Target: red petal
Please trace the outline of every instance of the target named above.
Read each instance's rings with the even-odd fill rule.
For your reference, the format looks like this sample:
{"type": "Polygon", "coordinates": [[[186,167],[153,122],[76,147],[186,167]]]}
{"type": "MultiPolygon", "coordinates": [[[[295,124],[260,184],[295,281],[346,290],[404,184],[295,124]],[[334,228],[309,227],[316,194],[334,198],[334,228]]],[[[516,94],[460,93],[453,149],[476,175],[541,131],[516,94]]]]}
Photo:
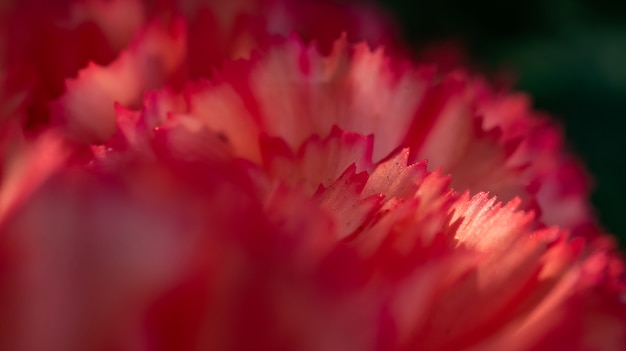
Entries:
{"type": "Polygon", "coordinates": [[[76,79],[67,82],[67,92],[54,104],[55,116],[72,137],[83,142],[103,142],[113,134],[115,122],[114,103],[117,102],[125,106],[131,106],[139,103],[145,90],[160,87],[166,80],[169,74],[180,66],[184,51],[184,35],[181,23],[172,23],[170,28],[163,28],[157,24],[150,27],[138,37],[132,47],[121,55],[118,59],[108,66],[104,67],[93,64],[81,71],[76,79]]]}

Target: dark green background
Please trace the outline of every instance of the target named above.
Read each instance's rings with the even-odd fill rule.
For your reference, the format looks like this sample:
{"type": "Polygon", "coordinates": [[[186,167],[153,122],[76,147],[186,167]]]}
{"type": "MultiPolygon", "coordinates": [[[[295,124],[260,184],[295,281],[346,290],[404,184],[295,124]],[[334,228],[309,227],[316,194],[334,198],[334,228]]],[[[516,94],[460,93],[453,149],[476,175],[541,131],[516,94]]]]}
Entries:
{"type": "Polygon", "coordinates": [[[588,0],[528,0],[515,2],[484,0],[433,0],[429,1],[411,0],[378,0],[396,20],[405,40],[417,49],[436,42],[454,40],[462,45],[471,63],[491,74],[504,70],[515,72],[515,89],[526,91],[532,95],[535,108],[548,112],[561,121],[569,146],[587,166],[594,182],[593,202],[600,220],[606,229],[620,237],[622,247],[626,247],[626,138],[624,134],[626,108],[626,1],[588,0]]]}

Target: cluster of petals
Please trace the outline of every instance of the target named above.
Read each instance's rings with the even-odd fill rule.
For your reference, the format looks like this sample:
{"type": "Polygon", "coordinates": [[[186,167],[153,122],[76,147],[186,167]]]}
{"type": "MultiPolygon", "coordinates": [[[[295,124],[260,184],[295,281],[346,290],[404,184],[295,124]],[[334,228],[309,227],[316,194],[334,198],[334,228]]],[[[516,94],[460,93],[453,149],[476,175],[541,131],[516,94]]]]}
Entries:
{"type": "Polygon", "coordinates": [[[623,262],[610,239],[595,222],[589,204],[587,178],[575,158],[565,152],[559,130],[548,117],[532,110],[526,95],[497,90],[486,81],[463,70],[438,70],[436,65],[415,64],[398,45],[389,22],[370,7],[326,1],[240,0],[229,2],[202,0],[79,0],[53,1],[49,8],[35,0],[7,2],[2,11],[0,135],[0,349],[17,350],[623,350],[626,344],[626,312],[623,262]]]}

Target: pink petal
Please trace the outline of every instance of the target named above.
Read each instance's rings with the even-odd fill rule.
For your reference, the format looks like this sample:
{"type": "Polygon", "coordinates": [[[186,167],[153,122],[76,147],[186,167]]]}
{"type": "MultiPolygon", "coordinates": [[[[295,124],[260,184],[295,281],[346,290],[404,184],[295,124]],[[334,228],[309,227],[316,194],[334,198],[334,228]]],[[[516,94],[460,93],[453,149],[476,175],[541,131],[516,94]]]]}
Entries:
{"type": "Polygon", "coordinates": [[[180,66],[184,48],[184,31],[181,23],[172,23],[168,29],[156,24],[150,27],[137,38],[134,45],[109,66],[104,67],[93,64],[81,71],[76,79],[67,82],[67,92],[54,103],[54,116],[72,137],[83,142],[101,142],[107,139],[113,134],[115,119],[114,102],[129,106],[139,103],[144,90],[157,88],[166,81],[167,77],[180,66]]]}

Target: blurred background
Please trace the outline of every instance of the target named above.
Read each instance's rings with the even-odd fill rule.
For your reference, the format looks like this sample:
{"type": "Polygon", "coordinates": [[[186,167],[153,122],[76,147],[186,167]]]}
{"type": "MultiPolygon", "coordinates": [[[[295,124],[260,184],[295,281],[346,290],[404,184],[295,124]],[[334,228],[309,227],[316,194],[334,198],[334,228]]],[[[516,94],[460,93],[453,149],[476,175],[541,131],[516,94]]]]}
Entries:
{"type": "Polygon", "coordinates": [[[561,123],[570,149],[576,153],[589,170],[594,186],[592,199],[600,221],[607,230],[618,236],[622,247],[626,247],[626,135],[624,131],[626,124],[626,0],[531,0],[511,2],[491,0],[429,0],[377,0],[397,20],[398,26],[406,41],[417,49],[441,42],[453,42],[460,44],[470,64],[489,74],[497,75],[503,72],[513,74],[514,89],[526,91],[532,96],[535,108],[548,112],[561,123]]]}

